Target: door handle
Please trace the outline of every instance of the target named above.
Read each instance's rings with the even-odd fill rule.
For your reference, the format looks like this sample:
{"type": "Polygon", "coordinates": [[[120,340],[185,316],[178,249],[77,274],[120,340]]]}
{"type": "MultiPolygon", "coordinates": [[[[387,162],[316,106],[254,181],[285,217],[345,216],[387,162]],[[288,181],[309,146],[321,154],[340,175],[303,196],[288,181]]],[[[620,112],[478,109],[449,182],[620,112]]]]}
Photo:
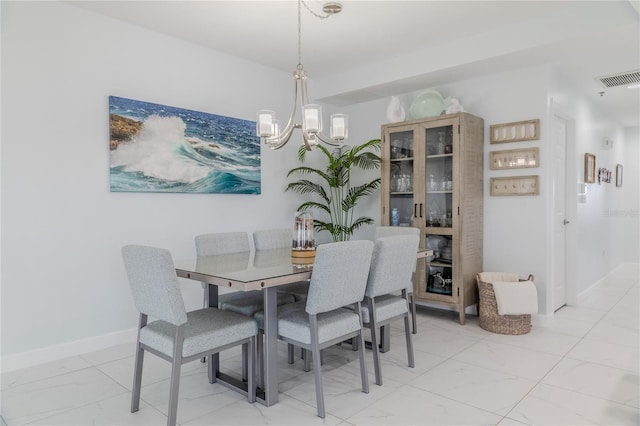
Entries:
{"type": "Polygon", "coordinates": [[[417,203],[414,203],[414,218],[417,217],[417,203]]]}
{"type": "Polygon", "coordinates": [[[420,218],[424,217],[423,216],[423,205],[424,204],[420,203],[420,218]]]}

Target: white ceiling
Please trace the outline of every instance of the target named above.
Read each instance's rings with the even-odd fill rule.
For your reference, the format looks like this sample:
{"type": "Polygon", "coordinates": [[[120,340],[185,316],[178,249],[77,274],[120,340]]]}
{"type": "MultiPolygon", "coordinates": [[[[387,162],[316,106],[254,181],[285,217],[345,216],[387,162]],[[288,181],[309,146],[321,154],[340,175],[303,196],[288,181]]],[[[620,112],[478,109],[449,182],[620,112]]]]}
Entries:
{"type": "MultiPolygon", "coordinates": [[[[342,0],[343,12],[327,19],[319,19],[302,6],[302,60],[311,78],[322,85],[335,85],[337,91],[326,96],[324,101],[342,104],[385,97],[395,93],[409,92],[517,67],[550,64],[596,102],[601,103],[603,112],[625,126],[640,126],[640,89],[614,88],[604,89],[594,77],[640,69],[640,9],[638,0],[601,1],[390,1],[342,0]],[[368,67],[394,70],[373,78],[362,72],[368,67]],[[427,67],[421,66],[425,54],[432,59],[427,67]],[[354,91],[353,80],[362,83],[354,91]]],[[[70,1],[71,4],[284,71],[293,71],[297,63],[297,3],[291,0],[273,1],[70,1]]],[[[323,1],[307,0],[308,8],[321,15],[323,1]]]]}

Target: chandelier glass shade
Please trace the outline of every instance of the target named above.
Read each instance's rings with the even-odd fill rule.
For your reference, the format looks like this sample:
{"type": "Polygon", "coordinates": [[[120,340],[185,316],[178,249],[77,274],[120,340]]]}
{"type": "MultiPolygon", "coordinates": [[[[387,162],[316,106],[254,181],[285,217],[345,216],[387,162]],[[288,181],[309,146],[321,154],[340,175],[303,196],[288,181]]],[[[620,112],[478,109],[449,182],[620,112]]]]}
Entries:
{"type": "Polygon", "coordinates": [[[320,105],[309,103],[307,93],[307,76],[301,61],[301,6],[302,0],[298,0],[298,64],[296,69],[293,73],[294,88],[293,93],[293,106],[287,122],[284,126],[276,119],[275,112],[271,110],[261,110],[257,112],[256,132],[260,139],[272,149],[279,149],[289,141],[295,129],[301,129],[306,150],[310,150],[321,141],[329,145],[338,146],[348,137],[348,117],[344,114],[334,114],[330,116],[329,137],[323,133],[322,109],[320,105]],[[301,124],[295,123],[298,112],[300,112],[301,124]]]}

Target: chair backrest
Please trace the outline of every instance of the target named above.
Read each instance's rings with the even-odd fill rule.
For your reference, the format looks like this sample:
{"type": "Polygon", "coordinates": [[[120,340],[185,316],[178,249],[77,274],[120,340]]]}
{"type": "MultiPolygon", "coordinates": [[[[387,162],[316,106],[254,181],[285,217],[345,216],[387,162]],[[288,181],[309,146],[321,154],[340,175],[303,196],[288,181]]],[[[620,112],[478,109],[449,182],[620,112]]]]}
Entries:
{"type": "Polygon", "coordinates": [[[416,255],[419,243],[419,235],[397,235],[393,236],[377,238],[375,242],[365,295],[371,298],[386,294],[407,288],[407,282],[410,281],[416,262],[416,255]]]}
{"type": "Polygon", "coordinates": [[[159,248],[135,245],[128,245],[122,248],[122,256],[136,308],[142,313],[178,326],[187,322],[186,310],[180,289],[172,257],[169,251],[159,248]]]}
{"type": "Polygon", "coordinates": [[[378,226],[375,230],[374,239],[385,237],[400,235],[413,235],[420,236],[420,229],[413,227],[387,226],[378,226]]]}
{"type": "Polygon", "coordinates": [[[253,238],[255,249],[256,251],[280,248],[292,247],[292,231],[289,229],[268,229],[264,230],[258,230],[253,233],[253,238]]]}
{"type": "Polygon", "coordinates": [[[199,235],[195,237],[196,252],[198,256],[206,256],[230,254],[250,251],[250,246],[247,232],[225,232],[223,233],[215,233],[199,235]]]}
{"type": "MultiPolygon", "coordinates": [[[[386,237],[400,235],[414,235],[420,237],[420,229],[413,227],[387,226],[380,226],[375,229],[374,239],[386,237]]],[[[412,271],[415,272],[417,265],[415,261],[413,264],[412,271]]]]}
{"type": "Polygon", "coordinates": [[[329,311],[358,302],[363,300],[373,249],[373,242],[364,240],[349,241],[321,244],[317,248],[307,299],[306,312],[310,314],[316,314],[329,311]]]}

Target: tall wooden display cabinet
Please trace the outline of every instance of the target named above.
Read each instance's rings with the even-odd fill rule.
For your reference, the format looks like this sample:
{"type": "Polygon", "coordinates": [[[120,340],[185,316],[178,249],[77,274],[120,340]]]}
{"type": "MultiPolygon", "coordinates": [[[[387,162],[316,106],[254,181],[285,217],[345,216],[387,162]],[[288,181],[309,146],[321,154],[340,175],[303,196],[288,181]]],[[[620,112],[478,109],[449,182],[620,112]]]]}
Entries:
{"type": "Polygon", "coordinates": [[[467,113],[458,113],[430,118],[382,125],[382,182],[381,189],[382,225],[401,226],[414,226],[421,230],[421,247],[434,250],[434,255],[421,260],[414,276],[414,297],[417,302],[445,304],[458,310],[460,324],[465,323],[465,308],[478,303],[476,275],[482,268],[483,230],[483,119],[467,113]]]}

